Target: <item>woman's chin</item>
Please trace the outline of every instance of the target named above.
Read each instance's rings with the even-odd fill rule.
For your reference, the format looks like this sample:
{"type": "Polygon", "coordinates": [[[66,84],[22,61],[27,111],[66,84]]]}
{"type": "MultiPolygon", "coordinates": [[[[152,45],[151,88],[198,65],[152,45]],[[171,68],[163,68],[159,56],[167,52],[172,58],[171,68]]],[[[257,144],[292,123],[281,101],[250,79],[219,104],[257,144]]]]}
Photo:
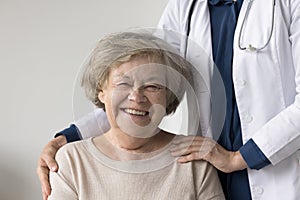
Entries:
{"type": "MultiPolygon", "coordinates": [[[[153,136],[158,133],[157,132],[159,123],[158,122],[154,123],[152,119],[152,122],[149,116],[144,116],[130,115],[128,114],[124,116],[118,116],[116,121],[117,123],[119,128],[125,133],[133,137],[140,138],[148,138],[153,136]]],[[[161,121],[160,119],[159,122],[161,121]]]]}

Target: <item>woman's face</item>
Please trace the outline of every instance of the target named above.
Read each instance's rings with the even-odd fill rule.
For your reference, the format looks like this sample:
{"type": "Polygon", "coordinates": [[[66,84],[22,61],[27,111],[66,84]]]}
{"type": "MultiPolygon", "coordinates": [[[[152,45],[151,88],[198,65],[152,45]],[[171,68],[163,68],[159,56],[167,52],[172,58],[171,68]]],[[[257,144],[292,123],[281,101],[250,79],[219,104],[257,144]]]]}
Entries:
{"type": "Polygon", "coordinates": [[[110,71],[106,87],[99,93],[98,97],[105,105],[107,116],[112,128],[118,128],[123,132],[134,137],[141,138],[147,138],[156,134],[157,128],[162,119],[166,114],[166,71],[162,64],[149,63],[146,57],[137,57],[128,62],[126,62],[115,68],[110,71]]]}

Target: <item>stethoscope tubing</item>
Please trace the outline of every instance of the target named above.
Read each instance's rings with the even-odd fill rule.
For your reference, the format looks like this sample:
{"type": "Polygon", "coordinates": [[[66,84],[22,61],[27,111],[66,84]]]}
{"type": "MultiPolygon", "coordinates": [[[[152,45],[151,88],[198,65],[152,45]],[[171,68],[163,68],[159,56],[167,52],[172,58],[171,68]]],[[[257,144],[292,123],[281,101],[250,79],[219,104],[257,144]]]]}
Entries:
{"type": "Polygon", "coordinates": [[[248,0],[248,3],[245,15],[243,19],[239,34],[238,39],[238,46],[240,50],[245,50],[247,49],[251,51],[260,51],[266,48],[268,45],[271,39],[273,33],[274,27],[275,9],[275,0],[273,0],[272,10],[272,14],[271,29],[270,33],[266,42],[263,46],[259,47],[254,47],[253,45],[249,44],[248,47],[242,47],[241,42],[241,37],[243,30],[245,27],[245,22],[248,17],[249,14],[251,9],[252,3],[255,0],[248,0]]]}
{"type": "Polygon", "coordinates": [[[184,56],[185,58],[187,57],[187,53],[188,43],[191,27],[191,20],[192,16],[196,3],[197,0],[193,0],[193,2],[191,4],[188,14],[187,23],[187,27],[185,39],[186,40],[185,43],[185,49],[184,56]]]}
{"type": "MultiPolygon", "coordinates": [[[[248,0],[248,3],[245,15],[243,19],[239,34],[238,39],[238,46],[240,50],[245,50],[247,49],[251,51],[260,51],[266,48],[270,42],[270,41],[272,37],[274,28],[275,12],[275,8],[276,0],[273,0],[272,10],[272,14],[271,29],[270,33],[266,42],[263,46],[259,47],[254,47],[253,45],[249,44],[248,47],[243,47],[241,44],[241,37],[243,30],[245,27],[245,23],[246,19],[248,16],[251,9],[252,4],[254,0],[248,0]]],[[[188,14],[187,22],[186,39],[185,55],[186,57],[188,44],[188,39],[190,34],[191,28],[191,21],[193,13],[196,3],[197,0],[193,0],[193,1],[191,4],[188,14]]]]}

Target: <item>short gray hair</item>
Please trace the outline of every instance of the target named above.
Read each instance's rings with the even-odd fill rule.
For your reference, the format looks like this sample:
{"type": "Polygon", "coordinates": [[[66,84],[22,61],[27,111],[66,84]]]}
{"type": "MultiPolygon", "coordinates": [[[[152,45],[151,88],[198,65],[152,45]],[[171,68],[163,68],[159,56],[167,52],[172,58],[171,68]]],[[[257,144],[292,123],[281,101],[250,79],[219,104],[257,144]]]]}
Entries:
{"type": "Polygon", "coordinates": [[[81,83],[89,100],[99,108],[104,108],[104,104],[98,99],[98,95],[102,88],[104,88],[107,82],[111,70],[116,67],[137,57],[146,56],[155,63],[159,63],[168,66],[179,74],[181,74],[167,79],[168,84],[173,84],[171,91],[167,85],[167,104],[166,113],[169,114],[175,111],[181,100],[185,91],[184,85],[186,85],[186,80],[191,84],[191,76],[189,70],[189,63],[175,52],[173,48],[161,39],[148,32],[121,32],[119,33],[109,34],[100,40],[92,51],[88,60],[84,67],[81,83]]]}

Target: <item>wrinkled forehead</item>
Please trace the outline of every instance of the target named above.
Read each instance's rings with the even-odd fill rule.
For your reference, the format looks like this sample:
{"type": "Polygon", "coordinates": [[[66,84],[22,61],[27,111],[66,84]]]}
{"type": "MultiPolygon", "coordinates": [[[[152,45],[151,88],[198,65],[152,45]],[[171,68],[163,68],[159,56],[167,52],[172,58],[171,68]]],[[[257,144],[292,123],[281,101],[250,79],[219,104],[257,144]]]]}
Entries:
{"type": "Polygon", "coordinates": [[[112,78],[115,80],[125,80],[136,81],[141,83],[146,82],[152,82],[161,84],[165,83],[167,76],[167,71],[166,67],[168,66],[158,63],[153,63],[145,62],[137,61],[139,62],[132,61],[134,62],[127,62],[122,64],[111,72],[112,74],[112,78]]]}

